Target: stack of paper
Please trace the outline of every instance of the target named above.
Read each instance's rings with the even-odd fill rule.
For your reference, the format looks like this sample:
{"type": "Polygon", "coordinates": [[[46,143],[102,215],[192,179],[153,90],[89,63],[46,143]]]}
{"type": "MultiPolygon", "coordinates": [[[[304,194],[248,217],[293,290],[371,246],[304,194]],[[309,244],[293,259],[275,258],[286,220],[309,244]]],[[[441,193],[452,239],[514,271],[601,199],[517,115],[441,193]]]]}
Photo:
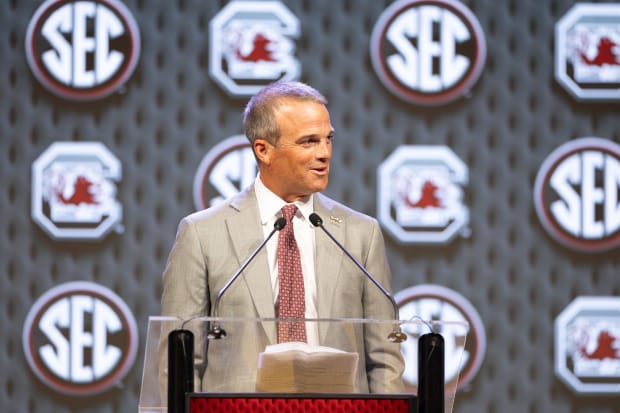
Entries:
{"type": "Polygon", "coordinates": [[[309,345],[301,342],[288,342],[267,346],[259,356],[256,386],[256,391],[263,392],[304,393],[348,393],[355,392],[356,373],[359,355],[354,352],[347,352],[330,347],[309,345]]]}

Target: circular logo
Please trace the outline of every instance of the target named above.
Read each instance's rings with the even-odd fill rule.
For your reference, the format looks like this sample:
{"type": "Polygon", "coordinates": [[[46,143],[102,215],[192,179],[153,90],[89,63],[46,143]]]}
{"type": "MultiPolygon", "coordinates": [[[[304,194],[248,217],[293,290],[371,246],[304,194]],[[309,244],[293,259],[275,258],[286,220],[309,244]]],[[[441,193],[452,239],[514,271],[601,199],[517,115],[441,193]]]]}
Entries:
{"type": "Polygon", "coordinates": [[[253,182],[257,174],[257,164],[250,143],[244,135],[235,135],[224,140],[216,145],[204,156],[195,174],[193,188],[194,202],[197,210],[208,208],[236,194],[253,182]]]}
{"type": "MultiPolygon", "coordinates": [[[[462,389],[471,381],[481,366],[486,350],[486,335],[484,326],[478,313],[471,303],[464,297],[458,293],[445,287],[429,284],[424,284],[405,289],[395,294],[395,300],[399,307],[399,318],[403,320],[420,319],[428,322],[433,321],[446,322],[441,328],[440,333],[444,339],[445,369],[445,380],[447,388],[456,389],[462,389]],[[466,322],[469,326],[469,331],[459,323],[466,322]]],[[[417,386],[417,365],[418,345],[417,340],[407,340],[401,344],[401,349],[406,361],[405,371],[403,377],[406,384],[415,390],[417,386]]],[[[415,326],[406,324],[406,329],[416,330],[405,332],[414,337],[426,333],[425,326],[419,324],[415,326]]]]}
{"type": "Polygon", "coordinates": [[[89,395],[101,393],[116,385],[125,376],[135,360],[138,343],[138,332],[134,317],[124,302],[112,291],[100,285],[88,282],[71,282],[54,287],[45,293],[35,302],[27,316],[23,332],[23,346],[25,355],[31,369],[40,380],[51,388],[61,393],[71,395],[89,395]]]}
{"type": "Polygon", "coordinates": [[[448,0],[402,0],[394,3],[383,12],[376,24],[371,35],[370,50],[372,65],[380,80],[388,90],[407,102],[423,105],[436,105],[445,104],[468,93],[481,74],[486,58],[486,45],[483,32],[478,21],[471,11],[458,1],[448,0]]]}
{"type": "Polygon", "coordinates": [[[71,100],[84,101],[95,100],[109,95],[122,86],[135,69],[140,51],[140,37],[137,25],[129,10],[118,0],[81,1],[63,0],[48,0],[39,7],[31,19],[27,29],[25,46],[28,63],[34,75],[42,85],[57,96],[71,100]]]}
{"type": "Polygon", "coordinates": [[[537,215],[543,227],[551,237],[563,245],[577,251],[596,252],[607,251],[620,245],[620,210],[618,200],[620,185],[620,145],[608,140],[592,137],[588,137],[567,142],[556,149],[545,159],[536,177],[533,196],[537,215]]]}

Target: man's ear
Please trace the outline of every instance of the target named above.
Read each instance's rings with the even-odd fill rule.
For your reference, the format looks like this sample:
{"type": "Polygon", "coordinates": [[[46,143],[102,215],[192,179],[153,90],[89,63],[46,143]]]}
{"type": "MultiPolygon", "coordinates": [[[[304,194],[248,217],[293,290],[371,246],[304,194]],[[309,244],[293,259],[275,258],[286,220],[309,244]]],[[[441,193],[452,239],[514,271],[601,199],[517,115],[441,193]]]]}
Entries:
{"type": "Polygon", "coordinates": [[[255,155],[260,162],[267,165],[270,163],[271,153],[271,146],[266,140],[262,139],[256,139],[253,143],[253,148],[255,155]]]}

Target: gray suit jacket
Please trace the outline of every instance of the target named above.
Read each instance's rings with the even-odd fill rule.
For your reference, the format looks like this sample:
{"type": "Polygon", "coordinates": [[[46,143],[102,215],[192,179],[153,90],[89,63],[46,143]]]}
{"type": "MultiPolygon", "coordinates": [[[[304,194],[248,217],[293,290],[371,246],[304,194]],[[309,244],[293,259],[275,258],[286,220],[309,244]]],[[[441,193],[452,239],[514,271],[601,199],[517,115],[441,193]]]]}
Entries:
{"type": "MultiPolygon", "coordinates": [[[[224,203],[189,215],[182,220],[163,275],[162,315],[186,318],[210,315],[217,294],[264,238],[254,188],[251,186],[224,203]]],[[[394,310],[390,302],[321,230],[317,228],[315,256],[318,318],[340,318],[389,320],[394,318],[394,310]]],[[[196,331],[196,363],[195,386],[198,391],[254,391],[258,355],[266,345],[277,343],[275,323],[265,322],[227,329],[228,336],[221,340],[206,340],[203,331],[196,331]]],[[[351,324],[344,328],[333,323],[320,323],[319,328],[320,344],[360,353],[357,386],[359,392],[402,392],[401,376],[404,368],[399,345],[388,342],[386,338],[391,329],[387,323],[364,327],[360,324],[351,324]]],[[[322,217],[325,226],[382,285],[391,289],[391,274],[386,260],[383,236],[376,220],[355,211],[320,194],[314,194],[314,211],[322,217]]],[[[275,312],[266,249],[263,249],[221,298],[218,310],[220,317],[250,318],[275,318],[275,312]]]]}

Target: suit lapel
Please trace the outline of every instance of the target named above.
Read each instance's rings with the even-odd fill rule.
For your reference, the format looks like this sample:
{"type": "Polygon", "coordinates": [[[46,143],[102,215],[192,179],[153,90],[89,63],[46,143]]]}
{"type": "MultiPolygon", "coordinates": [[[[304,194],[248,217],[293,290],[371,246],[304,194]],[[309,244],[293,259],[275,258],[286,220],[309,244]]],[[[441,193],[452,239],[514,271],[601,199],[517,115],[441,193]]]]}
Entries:
{"type": "MultiPolygon", "coordinates": [[[[333,318],[335,304],[339,298],[336,294],[341,265],[344,254],[336,244],[324,233],[322,229],[318,228],[315,239],[316,246],[315,267],[316,272],[318,317],[321,319],[333,318]]],[[[322,218],[324,227],[338,240],[342,242],[344,239],[344,230],[345,222],[342,216],[336,215],[332,208],[323,201],[319,194],[315,194],[314,209],[317,214],[322,218]]],[[[319,323],[319,333],[321,342],[324,342],[327,333],[328,323],[319,323]]]]}
{"type": "MultiPolygon", "coordinates": [[[[260,222],[256,198],[252,188],[242,193],[231,206],[238,210],[239,214],[233,218],[228,220],[227,224],[240,267],[245,262],[263,240],[263,233],[257,222],[260,222]]],[[[275,318],[274,302],[266,248],[263,248],[256,256],[253,261],[244,271],[241,275],[242,280],[237,280],[245,282],[259,318],[275,318]]],[[[276,338],[276,330],[273,321],[263,323],[268,337],[276,338]]]]}
{"type": "MultiPolygon", "coordinates": [[[[315,269],[317,288],[317,303],[319,320],[333,318],[333,314],[337,314],[335,306],[339,299],[336,289],[340,275],[341,264],[344,254],[321,229],[317,228],[316,238],[315,269]]],[[[256,222],[260,222],[256,198],[252,187],[241,193],[231,205],[240,213],[232,219],[228,220],[227,225],[240,267],[263,240],[263,234],[256,222]]],[[[259,317],[270,319],[275,317],[274,301],[266,249],[263,249],[255,258],[253,264],[249,265],[241,276],[246,284],[259,317]]],[[[345,236],[345,217],[335,209],[327,199],[319,194],[315,194],[314,201],[314,210],[323,220],[324,227],[340,242],[344,242],[345,236]]],[[[274,322],[264,322],[263,325],[268,337],[275,341],[277,334],[274,322]]],[[[328,327],[330,323],[319,323],[319,333],[321,342],[325,342],[328,327]]]]}

